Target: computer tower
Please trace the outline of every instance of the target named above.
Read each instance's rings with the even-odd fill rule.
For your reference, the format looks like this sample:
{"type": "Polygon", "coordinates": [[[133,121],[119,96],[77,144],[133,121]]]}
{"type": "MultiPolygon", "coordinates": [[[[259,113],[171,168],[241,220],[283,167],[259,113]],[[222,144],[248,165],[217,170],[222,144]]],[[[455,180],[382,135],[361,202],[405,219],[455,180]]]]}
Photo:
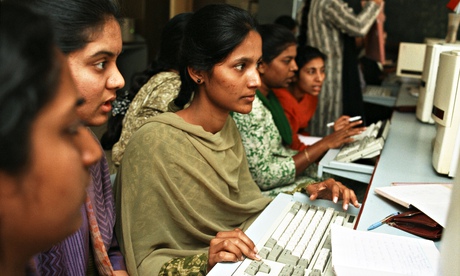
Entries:
{"type": "Polygon", "coordinates": [[[441,53],[440,57],[433,103],[433,118],[436,124],[436,136],[434,142],[432,161],[433,166],[436,171],[441,174],[446,174],[451,177],[455,176],[460,150],[460,137],[459,133],[460,117],[460,51],[456,50],[441,53]]]}
{"type": "Polygon", "coordinates": [[[423,70],[421,78],[421,84],[419,90],[419,97],[417,102],[416,111],[416,116],[421,122],[433,124],[434,122],[432,115],[433,101],[435,89],[437,72],[438,71],[439,61],[440,54],[445,51],[460,50],[460,44],[436,43],[431,44],[429,42],[426,47],[423,70]]]}

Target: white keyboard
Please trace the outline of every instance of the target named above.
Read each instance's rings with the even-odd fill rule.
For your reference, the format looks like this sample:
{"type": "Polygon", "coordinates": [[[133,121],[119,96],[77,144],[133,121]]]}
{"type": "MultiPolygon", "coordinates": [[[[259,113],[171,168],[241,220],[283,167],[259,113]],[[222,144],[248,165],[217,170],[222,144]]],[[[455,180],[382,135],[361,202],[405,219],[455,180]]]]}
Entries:
{"type": "Polygon", "coordinates": [[[386,121],[379,121],[368,126],[364,132],[360,134],[353,137],[355,140],[354,142],[344,145],[340,150],[335,159],[336,161],[347,162],[352,162],[359,159],[364,158],[372,158],[379,155],[384,145],[385,140],[388,134],[390,123],[387,119],[386,121]]]}
{"type": "Polygon", "coordinates": [[[387,87],[382,86],[370,85],[365,86],[364,95],[371,96],[390,97],[392,97],[392,89],[387,87]]]}
{"type": "Polygon", "coordinates": [[[255,261],[247,258],[232,275],[248,275],[252,276],[271,275],[307,275],[324,276],[334,275],[331,263],[331,252],[330,229],[331,224],[338,224],[347,227],[353,228],[357,216],[338,211],[333,208],[318,207],[304,203],[293,201],[286,207],[286,211],[273,219],[279,222],[273,223],[272,228],[267,230],[265,237],[260,240],[256,246],[259,250],[259,254],[263,259],[260,261],[255,261]]]}

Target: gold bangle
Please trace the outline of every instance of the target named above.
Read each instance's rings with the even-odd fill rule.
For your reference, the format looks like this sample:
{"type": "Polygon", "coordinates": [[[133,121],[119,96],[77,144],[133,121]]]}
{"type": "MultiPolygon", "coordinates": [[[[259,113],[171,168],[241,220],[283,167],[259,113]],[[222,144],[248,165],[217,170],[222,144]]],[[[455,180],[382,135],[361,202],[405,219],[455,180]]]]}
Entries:
{"type": "Polygon", "coordinates": [[[310,159],[307,149],[306,150],[305,148],[304,153],[308,162],[311,162],[310,159]]]}

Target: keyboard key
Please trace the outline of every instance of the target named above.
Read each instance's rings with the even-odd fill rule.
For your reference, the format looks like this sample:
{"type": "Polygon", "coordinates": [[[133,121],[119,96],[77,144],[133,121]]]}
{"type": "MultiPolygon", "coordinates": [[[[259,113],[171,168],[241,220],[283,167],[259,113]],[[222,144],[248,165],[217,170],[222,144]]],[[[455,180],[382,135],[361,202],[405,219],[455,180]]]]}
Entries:
{"type": "Polygon", "coordinates": [[[269,274],[271,270],[270,266],[264,263],[263,262],[259,268],[259,272],[260,272],[264,273],[269,274]]]}
{"type": "Polygon", "coordinates": [[[276,261],[280,255],[283,250],[283,248],[281,246],[277,245],[276,244],[270,252],[267,258],[269,260],[276,261]]]}
{"type": "Polygon", "coordinates": [[[309,274],[309,276],[322,276],[322,272],[319,270],[316,269],[312,270],[309,274]]]}
{"type": "Polygon", "coordinates": [[[286,264],[296,265],[299,259],[300,258],[291,254],[293,253],[289,250],[283,250],[283,251],[280,256],[279,255],[278,262],[280,262],[286,264]]]}
{"type": "Polygon", "coordinates": [[[294,270],[294,266],[292,265],[288,265],[284,266],[279,275],[282,275],[291,276],[294,270]]]}
{"type": "Polygon", "coordinates": [[[257,274],[260,264],[260,263],[256,261],[252,261],[246,269],[245,272],[246,273],[249,275],[253,276],[257,274]]]}
{"type": "Polygon", "coordinates": [[[318,269],[319,270],[322,272],[324,270],[327,263],[329,259],[330,249],[326,248],[322,248],[318,257],[316,261],[314,266],[314,270],[318,269]]]}

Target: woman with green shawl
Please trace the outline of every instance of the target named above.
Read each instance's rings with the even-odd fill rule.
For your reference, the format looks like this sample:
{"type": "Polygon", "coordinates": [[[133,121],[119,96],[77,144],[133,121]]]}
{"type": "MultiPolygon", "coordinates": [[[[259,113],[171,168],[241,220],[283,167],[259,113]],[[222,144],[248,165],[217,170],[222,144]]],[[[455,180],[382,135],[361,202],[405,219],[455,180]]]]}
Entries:
{"type": "Polygon", "coordinates": [[[286,88],[294,82],[295,73],[299,70],[295,60],[297,53],[297,44],[295,36],[286,27],[275,24],[265,24],[258,27],[262,40],[262,61],[259,67],[261,85],[257,90],[252,110],[249,114],[233,113],[233,118],[241,134],[243,144],[245,148],[250,170],[254,180],[266,196],[274,197],[281,192],[289,192],[301,189],[307,184],[324,180],[317,177],[317,167],[315,162],[319,160],[325,152],[332,148],[336,148],[345,143],[353,141],[352,136],[362,132],[362,128],[353,128],[357,124],[350,124],[345,126],[330,137],[322,139],[316,143],[300,151],[291,149],[290,146],[293,140],[293,134],[288,120],[284,112],[282,105],[273,91],[276,88],[286,88]]]}
{"type": "MultiPolygon", "coordinates": [[[[194,13],[187,25],[181,51],[182,67],[180,71],[182,85],[178,97],[169,105],[174,112],[167,112],[150,119],[133,134],[121,162],[115,184],[117,219],[116,231],[130,275],[205,275],[217,262],[236,262],[245,256],[254,259],[259,259],[255,245],[243,232],[271,201],[263,196],[251,176],[238,129],[229,114],[233,112],[249,113],[258,87],[261,81],[257,69],[261,59],[262,42],[254,19],[244,10],[228,5],[208,5],[194,13]]],[[[306,189],[312,198],[343,199],[343,203],[359,205],[353,191],[332,180],[309,185],[306,189]]]]}

